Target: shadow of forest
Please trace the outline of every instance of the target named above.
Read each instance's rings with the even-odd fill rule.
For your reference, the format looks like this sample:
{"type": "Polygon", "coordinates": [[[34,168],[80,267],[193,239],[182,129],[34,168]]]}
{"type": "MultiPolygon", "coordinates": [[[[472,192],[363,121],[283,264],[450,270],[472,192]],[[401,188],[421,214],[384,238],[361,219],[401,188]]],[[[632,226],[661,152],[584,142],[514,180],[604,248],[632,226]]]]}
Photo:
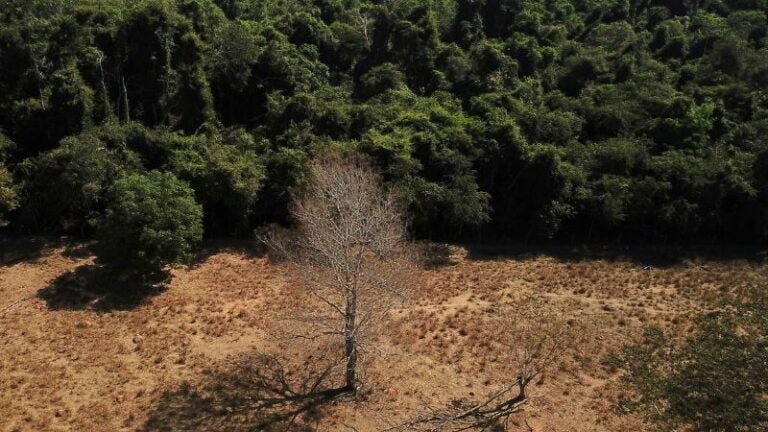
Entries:
{"type": "Polygon", "coordinates": [[[468,252],[467,258],[473,260],[493,260],[502,259],[529,260],[541,257],[551,257],[563,262],[578,262],[594,260],[617,261],[626,261],[644,267],[656,267],[663,268],[675,266],[691,260],[700,260],[722,262],[741,260],[756,264],[766,262],[766,248],[747,245],[579,245],[571,246],[562,244],[540,245],[521,244],[503,245],[489,243],[487,244],[463,244],[468,252]]]}

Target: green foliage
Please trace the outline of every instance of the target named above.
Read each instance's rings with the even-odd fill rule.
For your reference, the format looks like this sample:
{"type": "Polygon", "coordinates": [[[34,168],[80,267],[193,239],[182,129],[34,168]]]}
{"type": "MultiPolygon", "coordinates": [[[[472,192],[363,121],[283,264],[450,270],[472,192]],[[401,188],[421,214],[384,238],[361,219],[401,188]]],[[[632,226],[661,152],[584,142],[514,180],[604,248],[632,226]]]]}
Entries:
{"type": "Polygon", "coordinates": [[[11,211],[17,208],[18,204],[18,195],[13,177],[5,165],[7,157],[14,144],[4,135],[0,132],[0,227],[6,226],[9,223],[7,219],[11,211]]]}
{"type": "Polygon", "coordinates": [[[9,213],[18,206],[18,199],[12,176],[5,166],[0,163],[0,227],[4,226],[8,224],[7,218],[9,213]]]}
{"type": "Polygon", "coordinates": [[[134,153],[124,147],[108,148],[96,134],[85,134],[65,139],[58,148],[24,161],[18,168],[21,174],[23,199],[18,220],[20,225],[35,231],[59,231],[77,233],[87,233],[91,231],[93,220],[104,207],[106,200],[106,192],[117,177],[126,171],[138,168],[138,162],[134,153]]]}
{"type": "Polygon", "coordinates": [[[384,93],[388,90],[394,90],[402,88],[405,84],[405,76],[393,63],[385,63],[371,69],[360,78],[359,93],[362,97],[367,98],[384,93]]]}
{"type": "Polygon", "coordinates": [[[173,174],[152,171],[147,174],[131,174],[118,179],[110,190],[110,200],[102,217],[98,220],[97,229],[98,244],[96,249],[99,260],[106,263],[126,267],[130,270],[142,273],[147,273],[161,270],[165,265],[185,263],[191,259],[193,245],[201,239],[203,234],[202,217],[202,207],[195,202],[193,189],[178,179],[173,174]]]}
{"type": "Polygon", "coordinates": [[[263,223],[276,223],[288,220],[291,197],[290,191],[301,187],[309,174],[309,155],[305,150],[285,147],[270,149],[264,157],[268,181],[264,184],[258,200],[255,205],[253,219],[263,223]]]}
{"type": "Polygon", "coordinates": [[[389,92],[369,102],[363,116],[371,125],[369,131],[363,136],[360,149],[373,157],[374,161],[383,169],[386,177],[400,187],[411,210],[414,225],[419,229],[439,235],[451,229],[460,229],[467,226],[476,226],[488,220],[487,193],[480,191],[474,176],[472,154],[479,150],[473,149],[471,132],[477,125],[472,119],[464,114],[458,102],[446,93],[436,93],[429,98],[419,97],[405,90],[389,92]]]}
{"type": "Polygon", "coordinates": [[[5,162],[9,157],[11,153],[15,148],[15,144],[6,136],[0,131],[0,162],[5,162]]]}
{"type": "Polygon", "coordinates": [[[649,330],[643,344],[627,347],[620,355],[610,359],[610,365],[625,368],[624,382],[634,391],[635,398],[622,401],[623,409],[641,411],[664,426],[687,426],[696,431],[730,430],[735,431],[760,431],[768,427],[768,406],[765,396],[768,391],[768,377],[765,373],[765,365],[768,360],[768,321],[765,314],[768,303],[765,287],[753,286],[744,294],[747,301],[738,301],[724,306],[720,311],[709,313],[701,317],[697,331],[680,346],[657,330],[649,330]]]}
{"type": "Polygon", "coordinates": [[[198,3],[191,1],[175,2],[141,2],[132,9],[122,24],[117,28],[114,42],[119,53],[126,56],[126,60],[118,66],[121,82],[128,76],[124,94],[128,107],[122,114],[127,119],[136,119],[149,126],[165,124],[191,133],[204,123],[214,119],[211,94],[204,71],[203,58],[205,31],[206,25],[196,20],[191,7],[198,3]]]}
{"type": "Polygon", "coordinates": [[[0,133],[0,227],[6,226],[9,223],[7,219],[11,211],[15,210],[18,206],[18,192],[12,175],[5,165],[5,162],[14,145],[6,136],[0,133]]]}
{"type": "Polygon", "coordinates": [[[243,234],[267,222],[286,222],[289,189],[300,187],[307,160],[330,146],[369,153],[390,182],[404,191],[417,235],[459,237],[481,232],[516,239],[695,241],[765,241],[768,237],[768,200],[759,156],[768,149],[768,20],[765,0],[686,2],[524,0],[510,1],[434,0],[426,1],[312,0],[0,0],[0,129],[17,145],[3,156],[4,219],[17,202],[22,206],[11,215],[14,228],[89,233],[88,222],[106,206],[103,192],[121,171],[170,170],[190,183],[204,208],[206,229],[212,234],[243,234]],[[101,145],[110,157],[93,153],[101,145]]]}
{"type": "Polygon", "coordinates": [[[265,174],[263,164],[250,137],[242,131],[235,131],[226,137],[216,136],[209,139],[201,138],[192,142],[190,146],[178,149],[172,153],[169,168],[180,178],[189,182],[204,209],[206,232],[218,234],[244,234],[248,232],[250,216],[253,212],[253,207],[258,198],[265,174]]]}

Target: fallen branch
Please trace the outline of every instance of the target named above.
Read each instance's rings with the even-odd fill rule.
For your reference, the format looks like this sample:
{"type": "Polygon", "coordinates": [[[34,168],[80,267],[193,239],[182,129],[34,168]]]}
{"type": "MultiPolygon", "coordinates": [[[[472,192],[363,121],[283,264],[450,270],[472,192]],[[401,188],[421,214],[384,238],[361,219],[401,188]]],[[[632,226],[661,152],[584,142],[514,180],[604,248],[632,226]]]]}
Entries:
{"type": "Polygon", "coordinates": [[[471,430],[482,430],[492,426],[499,421],[506,420],[509,416],[518,411],[527,401],[525,394],[525,387],[530,380],[520,378],[501,389],[483,401],[468,408],[457,411],[455,409],[435,414],[429,417],[414,420],[390,430],[397,431],[408,431],[441,432],[446,431],[457,432],[471,430]],[[504,399],[516,387],[520,390],[511,398],[504,399]]]}

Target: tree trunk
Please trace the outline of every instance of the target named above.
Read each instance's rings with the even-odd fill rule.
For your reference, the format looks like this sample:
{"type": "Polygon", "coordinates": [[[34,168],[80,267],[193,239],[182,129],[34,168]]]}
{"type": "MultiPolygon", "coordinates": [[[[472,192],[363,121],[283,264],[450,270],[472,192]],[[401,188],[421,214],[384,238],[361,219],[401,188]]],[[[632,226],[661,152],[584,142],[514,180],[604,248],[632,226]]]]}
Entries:
{"type": "Polygon", "coordinates": [[[524,376],[521,376],[518,382],[519,391],[518,395],[515,399],[518,401],[522,401],[526,399],[527,398],[526,393],[526,387],[528,383],[528,378],[524,376]]]}
{"type": "Polygon", "coordinates": [[[587,235],[586,244],[588,245],[590,243],[595,223],[595,218],[593,217],[592,216],[588,232],[588,237],[587,235]]]}
{"type": "Polygon", "coordinates": [[[131,120],[130,115],[130,107],[128,97],[128,93],[124,77],[121,73],[120,77],[122,88],[121,86],[123,108],[124,112],[124,118],[126,123],[130,123],[131,120]]]}
{"type": "Polygon", "coordinates": [[[110,118],[113,114],[111,105],[109,97],[109,93],[106,84],[106,80],[104,71],[103,66],[103,56],[99,55],[97,59],[97,65],[99,69],[100,73],[100,79],[101,89],[104,100],[104,118],[106,119],[110,118]]]}
{"type": "Polygon", "coordinates": [[[354,287],[348,287],[347,292],[345,316],[345,325],[344,329],[346,366],[345,379],[345,389],[355,393],[357,392],[356,365],[357,361],[356,338],[355,325],[356,327],[356,293],[354,287]]]}

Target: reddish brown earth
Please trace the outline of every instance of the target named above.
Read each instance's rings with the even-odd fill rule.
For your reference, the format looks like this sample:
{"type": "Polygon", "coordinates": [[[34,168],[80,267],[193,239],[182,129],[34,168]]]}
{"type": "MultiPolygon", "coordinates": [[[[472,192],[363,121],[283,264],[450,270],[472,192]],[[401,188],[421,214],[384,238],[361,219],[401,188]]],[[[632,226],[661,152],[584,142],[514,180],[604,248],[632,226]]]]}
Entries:
{"type": "MultiPolygon", "coordinates": [[[[0,265],[0,431],[251,431],[258,422],[270,422],[269,409],[256,409],[273,391],[288,394],[320,369],[324,358],[317,343],[278,337],[293,332],[295,312],[309,301],[291,282],[286,270],[243,248],[211,247],[211,253],[193,267],[172,270],[173,279],[165,290],[117,299],[108,296],[116,288],[92,266],[93,259],[77,245],[55,242],[29,257],[5,255],[8,262],[0,265]],[[276,378],[284,378],[289,387],[262,389],[276,378]]],[[[479,399],[508,382],[515,372],[505,351],[493,343],[505,330],[498,325],[498,315],[510,314],[521,297],[540,295],[547,315],[576,320],[585,327],[585,343],[529,390],[531,401],[511,423],[515,430],[527,430],[526,423],[535,431],[627,431],[647,429],[640,417],[616,413],[615,406],[622,393],[617,373],[607,371],[600,361],[624,344],[638,340],[645,326],[653,324],[681,337],[691,330],[691,319],[704,308],[705,300],[720,297],[747,280],[766,279],[765,266],[743,260],[686,260],[649,270],[633,259],[586,259],[554,255],[468,256],[464,248],[453,247],[450,264],[425,270],[409,301],[384,325],[377,345],[381,352],[367,356],[365,395],[358,400],[336,400],[295,416],[294,423],[313,430],[383,431],[423,412],[425,406],[442,407],[454,399],[479,399]]],[[[122,284],[118,289],[131,291],[134,286],[122,284]]]]}

